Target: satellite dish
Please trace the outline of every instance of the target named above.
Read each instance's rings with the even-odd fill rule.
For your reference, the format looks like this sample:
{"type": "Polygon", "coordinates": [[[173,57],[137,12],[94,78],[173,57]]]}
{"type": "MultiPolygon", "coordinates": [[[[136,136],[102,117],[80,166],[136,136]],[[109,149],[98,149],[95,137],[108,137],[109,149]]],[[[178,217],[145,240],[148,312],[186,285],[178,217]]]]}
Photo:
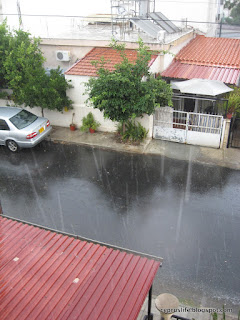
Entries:
{"type": "Polygon", "coordinates": [[[118,13],[121,15],[123,15],[126,11],[124,7],[120,6],[118,8],[118,13]]]}

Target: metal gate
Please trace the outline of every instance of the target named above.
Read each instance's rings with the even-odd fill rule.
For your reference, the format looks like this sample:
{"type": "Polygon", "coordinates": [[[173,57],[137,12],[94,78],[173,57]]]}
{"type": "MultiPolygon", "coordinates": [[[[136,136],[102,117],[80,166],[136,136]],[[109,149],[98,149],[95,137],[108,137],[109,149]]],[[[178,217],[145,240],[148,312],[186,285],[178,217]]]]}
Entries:
{"type": "Polygon", "coordinates": [[[230,129],[229,140],[228,147],[240,148],[240,118],[232,118],[231,123],[230,129]]]}
{"type": "Polygon", "coordinates": [[[219,148],[220,144],[223,122],[223,116],[189,112],[179,111],[174,110],[168,106],[163,108],[157,108],[154,117],[154,124],[153,137],[156,139],[160,139],[189,144],[204,146],[219,148]]]}

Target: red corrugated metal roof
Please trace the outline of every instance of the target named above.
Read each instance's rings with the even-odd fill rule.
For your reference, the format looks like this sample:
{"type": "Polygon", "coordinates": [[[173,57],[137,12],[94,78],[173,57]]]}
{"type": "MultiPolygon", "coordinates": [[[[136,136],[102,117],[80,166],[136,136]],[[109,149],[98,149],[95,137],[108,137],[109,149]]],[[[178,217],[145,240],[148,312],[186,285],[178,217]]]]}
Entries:
{"type": "Polygon", "coordinates": [[[176,55],[175,60],[176,60],[190,64],[205,65],[209,66],[240,67],[240,39],[220,38],[206,37],[202,35],[197,35],[195,39],[192,40],[176,55]]]}
{"type": "Polygon", "coordinates": [[[214,38],[199,35],[187,44],[175,57],[173,61],[165,71],[161,73],[162,77],[166,77],[176,79],[189,79],[198,78],[221,81],[227,84],[238,84],[238,80],[240,75],[240,39],[214,38]]]}
{"type": "Polygon", "coordinates": [[[218,67],[204,66],[182,63],[179,61],[173,61],[167,69],[163,72],[161,74],[162,77],[181,79],[190,79],[197,78],[213,80],[218,80],[223,82],[227,84],[237,84],[240,74],[240,69],[236,68],[218,67]]]}
{"type": "Polygon", "coordinates": [[[111,319],[136,319],[157,272],[160,262],[109,248],[45,230],[5,218],[0,216],[0,319],[42,319],[92,319],[104,320],[111,319]]]}
{"type": "MultiPolygon", "coordinates": [[[[96,67],[92,65],[92,61],[100,61],[103,57],[105,62],[105,66],[108,70],[112,71],[114,70],[114,66],[122,61],[122,58],[120,54],[117,50],[107,47],[95,47],[81,59],[65,72],[65,74],[70,75],[93,76],[97,76],[96,71],[96,67]]],[[[135,62],[137,58],[137,50],[126,49],[125,52],[127,57],[130,62],[135,62]]],[[[158,55],[153,55],[151,60],[149,64],[150,66],[154,62],[158,55]]]]}

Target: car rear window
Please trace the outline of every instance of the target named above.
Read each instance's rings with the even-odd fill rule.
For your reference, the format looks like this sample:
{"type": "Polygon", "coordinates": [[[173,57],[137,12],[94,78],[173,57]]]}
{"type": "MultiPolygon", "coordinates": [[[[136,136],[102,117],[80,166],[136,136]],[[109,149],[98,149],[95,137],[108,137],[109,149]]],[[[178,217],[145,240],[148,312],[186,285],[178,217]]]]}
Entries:
{"type": "Polygon", "coordinates": [[[25,110],[22,110],[14,116],[9,119],[13,124],[15,126],[19,129],[22,129],[28,126],[34,122],[37,118],[37,116],[25,110]]]}

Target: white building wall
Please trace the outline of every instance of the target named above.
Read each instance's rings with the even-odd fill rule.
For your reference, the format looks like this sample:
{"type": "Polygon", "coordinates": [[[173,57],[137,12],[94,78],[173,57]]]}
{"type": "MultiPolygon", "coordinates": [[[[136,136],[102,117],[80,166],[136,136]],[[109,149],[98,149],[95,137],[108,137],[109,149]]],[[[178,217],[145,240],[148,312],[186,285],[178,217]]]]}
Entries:
{"type": "Polygon", "coordinates": [[[156,1],[156,5],[155,12],[159,11],[163,13],[166,17],[174,22],[178,27],[183,27],[185,23],[180,21],[188,21],[187,25],[205,32],[209,31],[207,30],[213,26],[206,23],[209,22],[216,22],[217,13],[219,12],[220,0],[215,1],[209,0],[196,1],[188,0],[183,1],[181,0],[176,0],[174,1],[156,1]],[[201,22],[207,22],[205,23],[201,22]]]}
{"type": "Polygon", "coordinates": [[[161,56],[159,55],[150,67],[149,69],[150,73],[155,74],[155,73],[159,73],[160,72],[161,62],[161,56]]]}
{"type": "MultiPolygon", "coordinates": [[[[81,17],[96,13],[100,14],[111,13],[110,1],[102,0],[79,1],[73,0],[68,0],[67,2],[56,0],[43,0],[39,1],[29,0],[18,0],[22,14],[27,14],[30,16],[24,16],[23,23],[24,30],[29,30],[31,34],[37,37],[39,36],[44,37],[60,37],[67,32],[70,33],[84,26],[80,18],[73,18],[77,16],[81,17]],[[44,15],[51,15],[54,17],[44,17],[44,15]],[[69,16],[66,18],[61,16],[69,16]]],[[[3,14],[11,14],[7,16],[8,24],[12,27],[10,28],[18,29],[19,25],[19,20],[17,6],[17,0],[2,0],[3,14]]]]}
{"type": "MultiPolygon", "coordinates": [[[[75,87],[68,90],[68,95],[71,100],[74,101],[73,110],[68,112],[69,114],[75,113],[74,122],[78,125],[76,126],[81,126],[82,118],[90,112],[92,112],[96,120],[100,122],[101,124],[98,130],[101,131],[111,132],[115,132],[117,127],[118,122],[114,122],[108,119],[104,119],[103,113],[97,109],[95,109],[86,101],[88,97],[85,93],[86,90],[85,83],[87,83],[90,77],[86,76],[65,75],[66,79],[71,80],[71,84],[75,87]]],[[[149,131],[148,134],[149,137],[152,137],[153,122],[153,116],[144,115],[142,118],[136,118],[136,121],[138,121],[149,131]]],[[[67,126],[71,123],[68,122],[67,126]]]]}
{"type": "MultiPolygon", "coordinates": [[[[111,14],[111,2],[104,0],[77,1],[73,0],[68,0],[67,3],[56,0],[49,1],[49,0],[34,1],[30,0],[18,0],[22,16],[24,30],[28,30],[34,36],[45,38],[62,38],[66,37],[70,38],[76,35],[79,30],[85,28],[86,22],[82,17],[93,14],[111,14]]],[[[188,25],[206,32],[211,25],[204,24],[201,22],[214,22],[219,11],[220,4],[220,0],[215,1],[211,0],[194,1],[190,0],[160,1],[155,0],[155,11],[160,11],[169,19],[173,21],[177,25],[181,27],[183,26],[182,20],[189,21],[188,25]]],[[[8,14],[8,24],[13,28],[17,29],[19,26],[19,20],[16,0],[2,0],[3,14],[8,14]]]]}
{"type": "MultiPolygon", "coordinates": [[[[99,131],[108,132],[115,132],[117,129],[117,122],[114,122],[108,119],[104,119],[103,113],[99,110],[87,105],[87,95],[84,95],[85,90],[85,86],[84,84],[88,81],[90,77],[84,76],[80,76],[66,75],[66,79],[71,81],[74,88],[68,90],[68,95],[70,99],[74,101],[73,110],[65,111],[61,112],[44,109],[44,116],[49,119],[52,125],[67,127],[72,123],[72,117],[73,113],[75,113],[73,121],[79,129],[82,124],[82,118],[86,116],[89,112],[93,113],[95,120],[101,123],[100,127],[98,129],[99,131]]],[[[153,123],[153,116],[144,115],[143,118],[136,118],[136,121],[139,121],[148,131],[148,137],[152,137],[153,123]]],[[[36,107],[32,108],[26,107],[26,109],[32,112],[38,116],[42,116],[41,107],[36,107]]],[[[0,106],[14,105],[9,99],[9,101],[0,99],[0,106]]]]}
{"type": "Polygon", "coordinates": [[[172,46],[170,44],[168,52],[170,53],[165,53],[163,56],[163,60],[162,58],[163,63],[161,68],[161,72],[165,70],[170,65],[174,58],[177,53],[190,42],[193,38],[194,37],[189,37],[184,41],[180,42],[176,45],[172,46]]]}
{"type": "Polygon", "coordinates": [[[0,23],[4,22],[3,21],[3,17],[2,12],[3,14],[2,7],[2,0],[0,0],[0,23]]]}

